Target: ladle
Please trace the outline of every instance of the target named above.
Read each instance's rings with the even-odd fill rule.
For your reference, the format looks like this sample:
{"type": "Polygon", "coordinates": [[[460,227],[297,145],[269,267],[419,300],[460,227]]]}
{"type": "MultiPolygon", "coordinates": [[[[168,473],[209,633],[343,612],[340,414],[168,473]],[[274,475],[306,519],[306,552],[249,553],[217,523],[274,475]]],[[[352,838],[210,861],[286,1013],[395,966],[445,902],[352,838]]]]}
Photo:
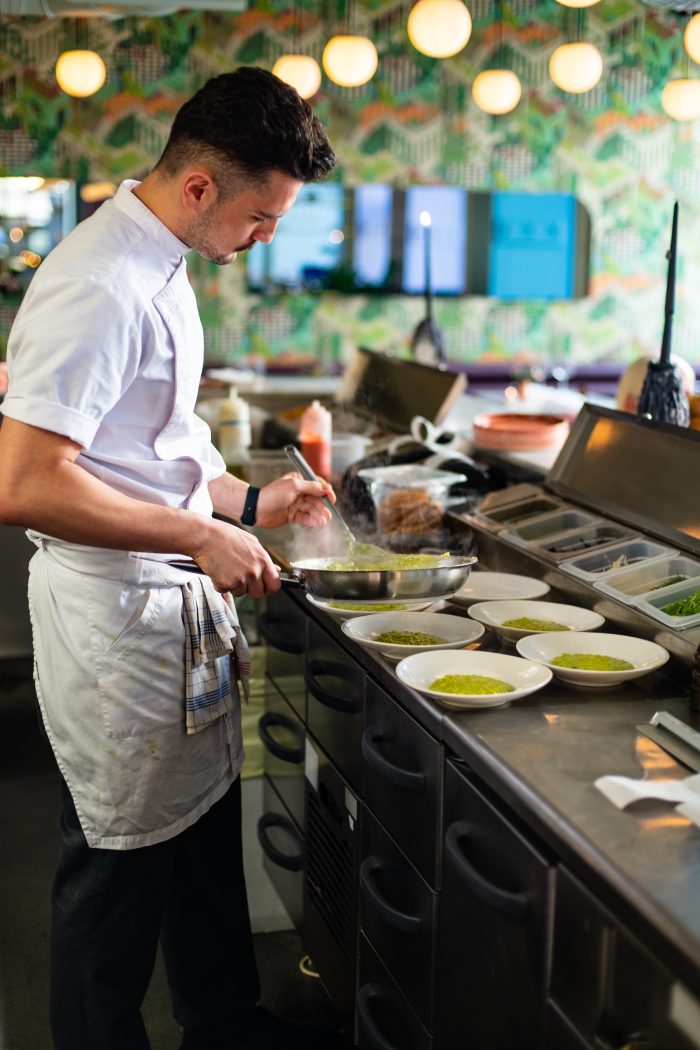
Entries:
{"type": "MultiPolygon", "coordinates": [[[[377,545],[358,541],[351,529],[334,503],[327,497],[322,497],[323,501],[329,509],[336,522],[341,526],[349,542],[349,550],[350,554],[361,558],[386,557],[387,551],[377,545]]],[[[305,479],[311,481],[319,481],[318,477],[295,445],[289,444],[284,447],[284,452],[294,466],[305,479]]]]}

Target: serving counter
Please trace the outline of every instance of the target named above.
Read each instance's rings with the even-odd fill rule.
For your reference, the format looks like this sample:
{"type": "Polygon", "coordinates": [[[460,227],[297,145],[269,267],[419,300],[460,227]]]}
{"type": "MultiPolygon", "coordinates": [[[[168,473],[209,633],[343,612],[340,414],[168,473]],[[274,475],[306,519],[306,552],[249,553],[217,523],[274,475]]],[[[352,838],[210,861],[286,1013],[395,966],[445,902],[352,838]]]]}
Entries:
{"type": "MultiPolygon", "coordinates": [[[[612,630],[659,639],[673,654],[664,669],[612,690],[585,691],[553,681],[542,691],[503,707],[454,713],[403,685],[386,659],[354,643],[327,614],[307,601],[303,593],[286,592],[270,597],[262,628],[269,652],[268,689],[272,706],[283,711],[295,743],[283,777],[269,778],[268,822],[277,816],[295,835],[293,880],[279,843],[263,840],[267,864],[300,928],[304,942],[337,1006],[355,1015],[357,1043],[368,1050],[506,1050],[554,1050],[647,1047],[656,1050],[689,1050],[700,1045],[700,829],[661,802],[641,802],[619,812],[593,785],[605,773],[664,780],[685,777],[690,772],[637,729],[661,709],[700,729],[689,705],[690,670],[698,629],[672,630],[633,605],[603,593],[538,550],[506,539],[494,524],[471,507],[451,514],[454,529],[472,529],[482,568],[543,576],[555,601],[573,601],[604,613],[612,630]]],[[[501,643],[487,632],[481,644],[494,649],[501,643]]]]}

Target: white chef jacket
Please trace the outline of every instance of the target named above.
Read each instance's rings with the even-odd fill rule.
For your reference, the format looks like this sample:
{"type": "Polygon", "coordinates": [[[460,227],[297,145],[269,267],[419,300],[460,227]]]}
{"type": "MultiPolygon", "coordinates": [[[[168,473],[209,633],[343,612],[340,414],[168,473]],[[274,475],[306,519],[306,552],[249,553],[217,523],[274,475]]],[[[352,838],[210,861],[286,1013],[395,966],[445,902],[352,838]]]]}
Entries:
{"type": "MultiPolygon", "coordinates": [[[[211,514],[207,482],[223,473],[226,465],[211,444],[209,428],[193,413],[203,361],[203,334],[184,259],[187,248],[131,191],[136,182],[123,182],[115,197],[79,226],[50,253],[33,279],[12,331],[8,347],[10,386],[1,411],[10,418],[67,436],[84,447],[76,462],[110,486],[138,500],[211,514]]],[[[158,556],[88,547],[30,534],[40,548],[31,563],[29,595],[34,637],[36,682],[43,719],[60,768],[72,794],[86,839],[91,846],[130,849],[165,840],[195,822],[225,792],[239,772],[242,759],[239,712],[226,716],[198,735],[186,736],[184,718],[184,633],[180,584],[187,574],[168,568],[158,556]]]]}

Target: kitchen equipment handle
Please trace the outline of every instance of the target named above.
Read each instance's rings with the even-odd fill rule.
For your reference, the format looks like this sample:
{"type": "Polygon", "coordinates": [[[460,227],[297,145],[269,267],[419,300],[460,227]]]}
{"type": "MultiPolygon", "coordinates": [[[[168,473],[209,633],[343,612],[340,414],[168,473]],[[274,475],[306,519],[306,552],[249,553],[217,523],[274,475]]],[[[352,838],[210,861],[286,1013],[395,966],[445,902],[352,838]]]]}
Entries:
{"type": "MultiPolygon", "coordinates": [[[[284,446],[284,452],[287,456],[292,464],[306,480],[312,481],[316,481],[320,480],[298,449],[292,444],[284,446]]],[[[343,529],[352,543],[356,542],[355,536],[335,505],[328,497],[323,497],[323,501],[326,505],[337,522],[343,529]]]]}
{"type": "Polygon", "coordinates": [[[500,913],[516,918],[525,917],[529,907],[528,897],[524,894],[506,891],[492,884],[481,875],[465,857],[459,843],[471,834],[472,828],[466,821],[452,823],[447,831],[445,838],[446,852],[463,880],[479,900],[500,913]]]}
{"type": "Polygon", "coordinates": [[[279,577],[282,590],[296,590],[303,589],[305,585],[304,580],[299,577],[290,575],[280,574],[279,577]]]}
{"type": "Polygon", "coordinates": [[[330,661],[315,660],[308,663],[305,673],[305,679],[307,687],[312,696],[325,706],[340,713],[355,714],[361,710],[361,698],[350,698],[338,696],[319,684],[316,676],[323,675],[332,676],[343,679],[346,669],[344,665],[330,661]]]}
{"type": "Polygon", "coordinates": [[[386,739],[380,727],[373,726],[366,729],[363,734],[361,744],[363,756],[369,765],[376,773],[396,786],[407,791],[419,793],[425,789],[425,777],[423,773],[406,770],[392,763],[381,754],[375,745],[386,739]]]}
{"type": "Polygon", "coordinates": [[[373,877],[382,867],[380,859],[376,856],[370,856],[363,861],[360,867],[359,877],[361,893],[375,908],[387,923],[402,932],[417,937],[421,932],[423,924],[421,917],[403,912],[395,908],[383,897],[374,884],[373,877]]]}
{"type": "Polygon", "coordinates": [[[264,814],[259,818],[257,826],[257,836],[261,847],[266,856],[276,865],[291,872],[297,872],[302,870],[304,865],[304,857],[303,850],[296,854],[285,854],[272,845],[267,833],[268,829],[276,827],[281,828],[291,834],[294,838],[298,839],[299,835],[291,821],[281,814],[269,812],[264,814]]]}
{"type": "Polygon", "coordinates": [[[303,653],[305,648],[303,642],[279,632],[275,630],[273,625],[281,623],[279,619],[266,612],[260,615],[259,620],[259,631],[265,641],[274,648],[288,654],[299,655],[303,653]]]}
{"type": "Polygon", "coordinates": [[[294,764],[303,763],[305,751],[303,742],[299,747],[286,747],[276,742],[269,732],[270,727],[279,726],[289,730],[295,737],[303,736],[295,723],[285,715],[275,712],[269,712],[262,715],[258,722],[258,734],[265,748],[272,754],[283,761],[294,764]]]}
{"type": "Polygon", "coordinates": [[[370,1002],[381,995],[381,987],[369,982],[359,989],[357,996],[357,1009],[359,1018],[374,1050],[409,1050],[409,1048],[399,1048],[384,1038],[370,1014],[370,1002]]]}

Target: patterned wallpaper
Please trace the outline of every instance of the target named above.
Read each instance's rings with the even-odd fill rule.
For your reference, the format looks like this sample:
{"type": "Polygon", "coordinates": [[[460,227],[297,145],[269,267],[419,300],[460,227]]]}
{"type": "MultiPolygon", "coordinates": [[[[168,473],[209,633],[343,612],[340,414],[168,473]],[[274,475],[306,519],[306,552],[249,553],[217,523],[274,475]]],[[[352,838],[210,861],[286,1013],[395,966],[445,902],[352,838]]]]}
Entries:
{"type": "MultiPolygon", "coordinates": [[[[566,363],[623,362],[660,347],[667,251],[673,199],[680,201],[678,293],[673,351],[700,363],[700,341],[694,307],[700,280],[700,121],[677,125],[660,108],[660,92],[669,75],[683,75],[682,20],[670,11],[656,11],[634,0],[603,0],[581,16],[549,0],[515,0],[503,4],[505,61],[523,80],[523,99],[507,117],[490,118],[473,104],[469,88],[475,75],[491,61],[497,44],[491,0],[471,0],[474,33],[463,53],[441,62],[421,55],[407,41],[405,23],[410,5],[392,0],[356,0],[355,27],[376,41],[380,58],[378,73],[367,86],[344,90],[325,80],[313,105],[328,128],[339,157],[338,177],[349,185],[369,181],[456,183],[471,189],[561,190],[575,193],[592,215],[592,294],[574,303],[506,302],[480,297],[438,301],[436,313],[453,360],[566,363]],[[580,96],[562,94],[550,81],[546,66],[554,48],[574,35],[579,16],[585,38],[596,44],[604,56],[604,77],[593,91],[580,96]]],[[[240,15],[184,12],[156,19],[90,20],[90,44],[104,55],[110,73],[103,89],[89,100],[69,99],[58,90],[52,72],[61,49],[75,45],[76,24],[70,19],[6,18],[0,20],[0,163],[4,173],[119,180],[144,174],[163,148],[173,114],[185,98],[207,78],[245,63],[271,67],[296,33],[298,49],[319,58],[327,38],[344,23],[340,0],[297,0],[297,24],[294,28],[290,0],[264,0],[240,15]]],[[[248,296],[242,262],[220,269],[192,257],[190,265],[205,326],[208,359],[230,362],[291,352],[312,355],[327,365],[344,357],[353,345],[403,349],[423,311],[419,300],[402,297],[319,296],[248,296]]]]}

